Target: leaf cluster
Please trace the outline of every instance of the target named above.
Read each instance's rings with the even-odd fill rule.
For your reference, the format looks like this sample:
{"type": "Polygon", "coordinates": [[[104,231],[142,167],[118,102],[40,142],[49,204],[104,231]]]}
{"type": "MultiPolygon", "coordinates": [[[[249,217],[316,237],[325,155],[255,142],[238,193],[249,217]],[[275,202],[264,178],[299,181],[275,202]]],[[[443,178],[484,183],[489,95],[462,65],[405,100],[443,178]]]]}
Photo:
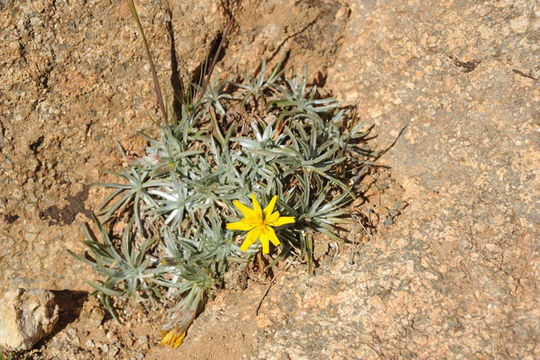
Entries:
{"type": "Polygon", "coordinates": [[[354,185],[354,177],[370,164],[373,154],[365,148],[367,135],[351,110],[344,108],[334,98],[320,98],[316,86],[308,86],[306,71],[299,77],[295,72],[291,78],[285,78],[277,67],[266,77],[264,64],[258,77],[245,77],[244,82],[220,81],[216,76],[201,97],[187,96],[178,117],[161,126],[158,140],[141,133],[148,143],[145,156],[130,161],[121,148],[129,167],[113,173],[119,182],[99,184],[114,190],[103,204],[96,220],[101,242],[87,226],[85,232],[89,254],[77,257],[91,266],[105,279],[98,283],[92,283],[108,308],[112,310],[111,297],[132,297],[139,293],[164,295],[179,302],[172,314],[183,314],[197,309],[214,289],[223,285],[223,276],[231,261],[249,264],[260,249],[253,245],[244,255],[238,248],[239,234],[225,229],[225,223],[236,221],[240,215],[231,204],[236,198],[248,205],[251,193],[255,193],[261,204],[267,203],[274,195],[278,195],[277,208],[283,216],[295,216],[297,223],[276,230],[282,244],[276,260],[294,254],[312,264],[313,234],[319,232],[339,241],[339,225],[348,222],[346,205],[360,193],[354,185]],[[119,240],[112,238],[105,226],[109,223],[126,215],[130,218],[119,240]],[[266,116],[255,116],[251,110],[261,105],[266,116]],[[230,113],[242,113],[242,121],[230,121],[230,113]],[[249,124],[247,132],[240,122],[249,124]]]}

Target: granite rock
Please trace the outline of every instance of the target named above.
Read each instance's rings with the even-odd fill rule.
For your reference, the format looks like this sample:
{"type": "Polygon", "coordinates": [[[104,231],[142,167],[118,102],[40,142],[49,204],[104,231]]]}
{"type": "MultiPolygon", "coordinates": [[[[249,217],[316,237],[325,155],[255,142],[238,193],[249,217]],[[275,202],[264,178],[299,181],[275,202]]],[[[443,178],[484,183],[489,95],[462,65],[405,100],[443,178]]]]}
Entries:
{"type": "Polygon", "coordinates": [[[59,309],[54,300],[54,296],[51,292],[42,290],[31,290],[18,289],[14,290],[7,290],[0,292],[0,345],[11,350],[29,350],[40,340],[52,332],[56,323],[59,318],[59,309]]]}
{"type": "MultiPolygon", "coordinates": [[[[255,359],[486,358],[537,358],[540,351],[539,289],[540,264],[538,199],[540,71],[538,4],[528,1],[331,1],[245,1],[238,13],[217,72],[228,77],[244,72],[253,73],[263,58],[274,64],[289,52],[288,69],[307,65],[313,81],[356,107],[367,125],[374,124],[380,150],[397,143],[380,159],[403,189],[403,201],[409,204],[388,226],[379,227],[378,232],[353,258],[345,246],[335,262],[324,265],[313,278],[298,268],[279,278],[266,297],[257,318],[253,311],[266,287],[251,284],[245,291],[221,294],[195,322],[180,351],[151,346],[145,355],[130,347],[129,340],[144,335],[157,342],[150,331],[126,336],[118,357],[160,359],[176,356],[188,358],[255,359]]],[[[153,133],[158,114],[146,59],[125,1],[36,1],[1,2],[0,79],[0,172],[0,281],[16,286],[87,289],[81,280],[96,276],[90,269],[65,255],[64,248],[82,251],[80,224],[108,193],[88,185],[109,179],[97,170],[122,166],[114,141],[118,139],[130,154],[143,152],[144,142],[134,132],[153,133]]],[[[136,2],[160,75],[176,92],[179,80],[191,79],[227,23],[228,13],[207,0],[183,3],[172,1],[136,2]]],[[[64,347],[43,349],[44,358],[94,358],[102,353],[94,339],[92,351],[78,348],[68,333],[57,337],[64,347]]],[[[112,324],[97,316],[98,329],[89,328],[83,319],[73,324],[87,333],[82,345],[112,324]]],[[[130,332],[129,325],[117,331],[130,332]]]]}
{"type": "MultiPolygon", "coordinates": [[[[118,141],[130,152],[143,149],[144,141],[136,134],[137,130],[152,133],[158,113],[148,64],[126,1],[10,1],[0,4],[0,26],[2,33],[0,44],[0,160],[0,279],[8,287],[89,290],[82,280],[93,278],[93,272],[66,254],[66,247],[78,252],[83,249],[81,223],[87,221],[105,195],[105,190],[89,185],[104,178],[100,170],[118,167],[123,163],[114,141],[118,141]]],[[[166,11],[159,3],[138,3],[139,14],[145,28],[161,77],[170,67],[170,49],[166,27],[166,11]]]]}
{"type": "Polygon", "coordinates": [[[540,353],[540,305],[538,293],[540,282],[539,211],[539,111],[540,107],[538,5],[527,1],[460,2],[450,1],[409,1],[405,2],[347,1],[351,15],[336,62],[329,70],[328,82],[337,96],[357,105],[360,114],[368,124],[375,124],[380,150],[398,141],[379,161],[390,167],[393,175],[405,190],[404,199],[410,204],[392,226],[380,228],[374,239],[363,247],[354,265],[340,262],[313,279],[284,278],[267,307],[272,326],[258,333],[258,348],[248,358],[273,359],[466,358],[508,358],[535,359],[540,353]]]}

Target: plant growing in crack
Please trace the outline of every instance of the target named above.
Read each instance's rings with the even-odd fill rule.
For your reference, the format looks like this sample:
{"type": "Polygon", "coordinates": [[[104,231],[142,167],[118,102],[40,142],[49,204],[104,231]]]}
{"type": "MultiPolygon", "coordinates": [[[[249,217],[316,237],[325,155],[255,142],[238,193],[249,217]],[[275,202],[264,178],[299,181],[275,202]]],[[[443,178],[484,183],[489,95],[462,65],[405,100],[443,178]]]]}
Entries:
{"type": "MultiPolygon", "coordinates": [[[[231,263],[240,263],[239,271],[264,258],[274,266],[284,259],[293,256],[313,267],[313,234],[318,232],[340,241],[339,226],[349,222],[347,205],[362,192],[351,179],[351,168],[357,171],[370,165],[374,154],[359,146],[365,144],[367,135],[352,110],[341,108],[336,99],[320,99],[316,87],[308,86],[306,70],[300,76],[295,73],[290,78],[284,77],[280,63],[266,78],[265,63],[257,77],[244,76],[244,82],[220,81],[216,76],[202,87],[192,86],[194,93],[186,96],[179,117],[167,113],[155,75],[157,99],[164,116],[158,140],[141,133],[148,142],[146,155],[134,160],[128,158],[120,145],[120,152],[127,161],[127,169],[112,173],[120,182],[98,184],[113,189],[95,218],[99,237],[85,225],[87,254],[74,256],[93,267],[104,278],[98,283],[91,283],[105,306],[117,320],[115,299],[155,300],[174,304],[169,311],[169,320],[162,328],[162,344],[177,348],[181,344],[190,325],[211,295],[224,284],[224,276],[231,263]],[[253,101],[264,105],[265,117],[253,119],[247,109],[253,101]],[[112,223],[127,218],[120,238],[110,235],[112,223]],[[239,122],[226,122],[231,111],[239,112],[250,125],[247,129],[239,122]],[[237,230],[249,231],[241,246],[242,236],[237,230]]],[[[132,1],[130,1],[140,32],[144,36],[132,1]]]]}

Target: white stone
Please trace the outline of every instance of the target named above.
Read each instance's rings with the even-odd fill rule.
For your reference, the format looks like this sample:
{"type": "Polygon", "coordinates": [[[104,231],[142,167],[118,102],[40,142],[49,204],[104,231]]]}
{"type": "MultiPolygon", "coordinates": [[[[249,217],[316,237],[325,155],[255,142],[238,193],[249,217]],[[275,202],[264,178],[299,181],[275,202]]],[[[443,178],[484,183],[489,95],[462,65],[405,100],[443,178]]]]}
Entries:
{"type": "Polygon", "coordinates": [[[59,309],[54,300],[54,294],[48,291],[42,290],[31,290],[18,289],[14,290],[0,290],[0,345],[11,350],[28,350],[45,336],[51,333],[59,317],[59,309]]]}

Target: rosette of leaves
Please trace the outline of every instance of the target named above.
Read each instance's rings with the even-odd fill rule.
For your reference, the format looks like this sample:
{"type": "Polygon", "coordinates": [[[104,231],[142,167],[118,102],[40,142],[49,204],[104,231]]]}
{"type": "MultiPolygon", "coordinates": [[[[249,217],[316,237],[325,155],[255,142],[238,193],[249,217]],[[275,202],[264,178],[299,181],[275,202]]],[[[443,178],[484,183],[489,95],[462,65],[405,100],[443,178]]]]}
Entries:
{"type": "Polygon", "coordinates": [[[120,182],[99,184],[114,190],[104,203],[95,221],[99,229],[101,240],[91,230],[86,231],[88,254],[77,257],[94,268],[105,279],[92,284],[109,310],[114,313],[112,297],[137,297],[141,292],[149,296],[157,295],[177,303],[171,309],[171,319],[166,328],[182,322],[184,327],[177,332],[181,335],[213,290],[223,286],[224,276],[231,261],[249,264],[260,249],[252,247],[244,254],[239,250],[238,235],[225,229],[224,223],[238,217],[231,202],[236,199],[247,203],[251,193],[255,193],[262,204],[278,194],[277,207],[283,215],[296,217],[296,223],[278,231],[282,245],[274,257],[276,261],[296,253],[312,267],[313,234],[319,232],[339,241],[339,225],[349,222],[347,204],[362,191],[354,185],[370,164],[374,154],[365,145],[367,134],[350,109],[342,108],[334,98],[320,98],[316,86],[308,87],[306,71],[299,77],[295,72],[291,78],[283,78],[280,70],[274,69],[266,78],[264,65],[258,77],[245,77],[243,84],[215,79],[209,83],[204,95],[185,97],[196,101],[183,104],[178,118],[167,121],[160,129],[160,139],[141,134],[148,142],[145,156],[127,162],[127,168],[113,173],[120,182]],[[111,239],[108,223],[127,215],[130,219],[120,239],[111,239]],[[263,103],[264,116],[250,117],[253,109],[263,103]],[[229,113],[243,114],[242,121],[229,121],[229,113]]]}

